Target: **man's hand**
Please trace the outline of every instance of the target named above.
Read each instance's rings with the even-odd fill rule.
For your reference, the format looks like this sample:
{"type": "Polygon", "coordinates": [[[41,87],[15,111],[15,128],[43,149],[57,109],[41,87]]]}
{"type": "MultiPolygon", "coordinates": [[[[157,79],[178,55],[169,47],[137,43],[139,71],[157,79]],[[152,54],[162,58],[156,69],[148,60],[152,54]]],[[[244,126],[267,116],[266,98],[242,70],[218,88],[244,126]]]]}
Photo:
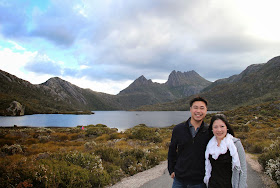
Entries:
{"type": "Polygon", "coordinates": [[[172,177],[174,180],[175,175],[175,172],[174,171],[171,175],[171,179],[172,177]]]}

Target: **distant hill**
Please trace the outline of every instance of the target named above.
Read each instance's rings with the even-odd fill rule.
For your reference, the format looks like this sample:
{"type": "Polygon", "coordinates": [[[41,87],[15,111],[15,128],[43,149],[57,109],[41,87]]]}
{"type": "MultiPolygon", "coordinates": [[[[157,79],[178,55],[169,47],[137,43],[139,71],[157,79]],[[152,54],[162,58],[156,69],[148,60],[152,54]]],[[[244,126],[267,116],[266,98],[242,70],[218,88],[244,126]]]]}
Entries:
{"type": "Polygon", "coordinates": [[[86,110],[105,110],[114,109],[114,108],[105,103],[97,94],[90,90],[80,88],[66,81],[59,78],[52,78],[42,84],[34,85],[27,81],[21,79],[17,77],[6,72],[0,70],[0,115],[5,115],[5,110],[9,105],[13,101],[17,101],[25,106],[25,114],[44,113],[55,113],[75,111],[86,110]]]}
{"type": "Polygon", "coordinates": [[[12,101],[17,101],[25,107],[25,114],[44,113],[62,113],[75,111],[110,110],[129,110],[139,107],[143,105],[160,103],[170,101],[197,93],[210,84],[210,82],[202,78],[194,71],[184,73],[173,71],[170,75],[168,81],[164,84],[155,83],[142,76],[135,80],[132,84],[117,95],[110,95],[105,93],[97,92],[88,89],[84,89],[70,83],[58,77],[54,77],[41,84],[34,85],[27,81],[21,79],[4,71],[0,71],[0,115],[5,115],[7,109],[12,101]],[[194,82],[194,78],[199,81],[194,82]]]}
{"type": "Polygon", "coordinates": [[[199,93],[203,89],[211,84],[211,82],[203,78],[197,73],[194,71],[183,72],[177,71],[172,71],[166,83],[161,84],[159,83],[155,83],[151,80],[146,79],[143,75],[138,78],[131,84],[125,89],[120,92],[116,97],[118,101],[120,101],[126,109],[133,109],[143,105],[157,104],[159,103],[168,102],[195,94],[199,93]]]}
{"type": "MultiPolygon", "coordinates": [[[[244,105],[248,105],[257,104],[263,102],[275,101],[280,99],[280,56],[270,59],[267,63],[248,66],[244,71],[237,75],[235,75],[225,79],[221,79],[216,81],[207,87],[198,94],[207,98],[209,102],[209,109],[214,110],[227,110],[244,105]]],[[[143,106],[138,109],[141,110],[189,110],[189,100],[194,96],[190,96],[182,99],[167,103],[154,105],[150,106],[143,106]]]]}
{"type": "Polygon", "coordinates": [[[168,80],[164,83],[156,83],[149,79],[147,79],[142,75],[133,82],[126,88],[116,95],[112,95],[81,88],[57,77],[51,78],[44,83],[36,85],[30,83],[6,72],[0,70],[0,115],[5,115],[5,111],[13,101],[17,101],[25,107],[25,114],[44,113],[61,113],[75,111],[110,110],[189,110],[188,103],[191,97],[198,94],[207,98],[210,101],[209,110],[226,110],[245,105],[257,104],[263,102],[278,100],[280,99],[280,56],[272,59],[266,63],[262,64],[254,64],[247,67],[244,71],[237,75],[234,75],[228,78],[220,79],[212,83],[202,77],[194,71],[182,72],[173,70],[170,74],[168,80]]]}

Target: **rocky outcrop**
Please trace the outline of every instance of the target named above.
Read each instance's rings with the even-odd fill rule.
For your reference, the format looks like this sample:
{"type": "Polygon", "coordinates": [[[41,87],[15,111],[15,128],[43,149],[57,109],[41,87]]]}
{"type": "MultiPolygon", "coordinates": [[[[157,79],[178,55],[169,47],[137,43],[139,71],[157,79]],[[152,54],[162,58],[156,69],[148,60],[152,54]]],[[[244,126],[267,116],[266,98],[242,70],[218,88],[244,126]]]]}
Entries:
{"type": "Polygon", "coordinates": [[[122,95],[123,94],[129,94],[139,92],[144,92],[146,91],[146,87],[154,87],[159,85],[161,85],[157,83],[153,83],[151,79],[146,79],[143,75],[138,78],[126,88],[118,93],[122,95]]]}
{"type": "Polygon", "coordinates": [[[172,71],[166,83],[165,84],[169,86],[174,87],[185,85],[192,85],[204,86],[210,85],[211,82],[207,80],[202,77],[196,72],[192,70],[192,71],[185,72],[175,71],[176,70],[172,71]]]}
{"type": "Polygon", "coordinates": [[[199,93],[200,93],[200,91],[211,84],[211,82],[207,80],[202,77],[196,72],[192,70],[192,71],[183,72],[177,71],[173,70],[175,71],[172,71],[166,83],[165,84],[174,94],[177,98],[181,98],[193,95],[199,93]]]}
{"type": "Polygon", "coordinates": [[[80,93],[82,93],[82,89],[68,82],[57,77],[53,77],[55,78],[51,78],[44,83],[40,84],[42,86],[48,86],[46,87],[47,89],[49,88],[53,96],[60,96],[55,100],[63,100],[70,99],[69,102],[71,102],[71,98],[72,98],[80,103],[84,105],[87,105],[87,101],[83,95],[80,93]]]}
{"type": "Polygon", "coordinates": [[[14,102],[11,102],[9,108],[6,109],[6,115],[13,116],[20,116],[24,115],[25,107],[20,104],[20,103],[16,101],[12,101],[14,102]]]}

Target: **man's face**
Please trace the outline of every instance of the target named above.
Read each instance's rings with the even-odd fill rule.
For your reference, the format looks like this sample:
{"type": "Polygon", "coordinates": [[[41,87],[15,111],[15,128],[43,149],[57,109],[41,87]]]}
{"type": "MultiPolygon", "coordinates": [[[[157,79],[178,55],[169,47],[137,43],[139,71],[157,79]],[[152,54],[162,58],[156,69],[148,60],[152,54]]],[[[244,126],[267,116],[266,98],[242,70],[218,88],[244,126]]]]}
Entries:
{"type": "Polygon", "coordinates": [[[190,108],[191,115],[192,119],[198,122],[202,121],[206,115],[207,113],[207,108],[205,103],[201,101],[195,101],[190,108]]]}

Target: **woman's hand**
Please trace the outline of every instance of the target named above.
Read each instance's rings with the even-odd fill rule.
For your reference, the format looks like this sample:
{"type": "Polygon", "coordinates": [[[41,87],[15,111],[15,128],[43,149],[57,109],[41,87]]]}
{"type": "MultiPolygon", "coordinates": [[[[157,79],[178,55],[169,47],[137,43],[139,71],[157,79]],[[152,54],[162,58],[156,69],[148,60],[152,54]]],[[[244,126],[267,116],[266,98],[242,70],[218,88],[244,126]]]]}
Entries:
{"type": "Polygon", "coordinates": [[[174,180],[175,175],[175,172],[174,171],[171,175],[171,179],[172,177],[174,180]]]}

